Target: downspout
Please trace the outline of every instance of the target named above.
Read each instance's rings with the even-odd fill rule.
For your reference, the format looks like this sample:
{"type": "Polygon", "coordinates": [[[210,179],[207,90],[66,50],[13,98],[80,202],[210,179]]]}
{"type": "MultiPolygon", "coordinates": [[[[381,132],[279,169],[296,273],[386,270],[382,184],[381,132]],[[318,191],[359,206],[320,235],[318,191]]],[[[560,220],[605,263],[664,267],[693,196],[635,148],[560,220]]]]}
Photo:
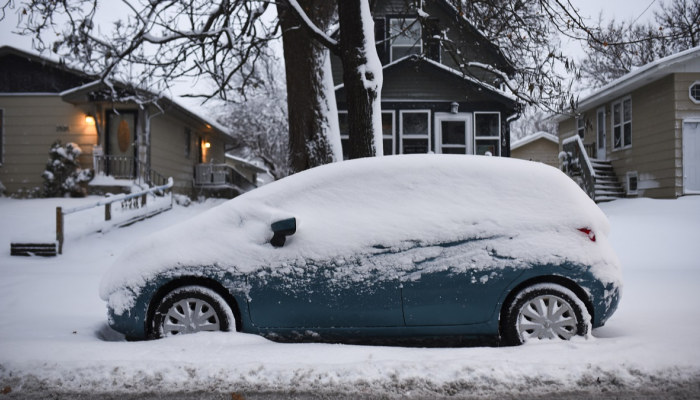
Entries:
{"type": "Polygon", "coordinates": [[[511,153],[510,142],[511,144],[510,135],[511,131],[510,126],[512,122],[517,121],[521,117],[522,113],[522,107],[519,103],[518,105],[516,113],[510,116],[506,120],[506,138],[504,138],[504,143],[502,143],[502,147],[505,148],[507,143],[507,154],[502,154],[502,156],[510,157],[511,153]]]}

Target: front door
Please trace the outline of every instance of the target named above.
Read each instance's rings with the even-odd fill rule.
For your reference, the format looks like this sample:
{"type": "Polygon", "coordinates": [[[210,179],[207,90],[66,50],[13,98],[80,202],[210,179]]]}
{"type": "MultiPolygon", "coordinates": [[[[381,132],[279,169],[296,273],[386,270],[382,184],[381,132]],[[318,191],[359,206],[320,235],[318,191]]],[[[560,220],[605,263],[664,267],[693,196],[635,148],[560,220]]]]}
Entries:
{"type": "Polygon", "coordinates": [[[435,149],[437,154],[473,154],[473,139],[472,130],[471,113],[459,113],[455,114],[447,113],[435,113],[435,121],[436,143],[435,149]]]}
{"type": "Polygon", "coordinates": [[[700,121],[694,121],[690,122],[684,121],[683,126],[683,182],[685,194],[700,194],[700,121]]]}
{"type": "Polygon", "coordinates": [[[108,161],[105,166],[106,172],[113,177],[120,179],[130,179],[135,177],[136,143],[136,113],[132,111],[128,112],[124,111],[117,112],[109,112],[107,115],[107,125],[105,153],[108,157],[108,161]]]}
{"type": "Polygon", "coordinates": [[[596,159],[601,160],[606,160],[606,126],[605,109],[606,108],[602,107],[597,110],[597,126],[596,149],[596,159]]]}

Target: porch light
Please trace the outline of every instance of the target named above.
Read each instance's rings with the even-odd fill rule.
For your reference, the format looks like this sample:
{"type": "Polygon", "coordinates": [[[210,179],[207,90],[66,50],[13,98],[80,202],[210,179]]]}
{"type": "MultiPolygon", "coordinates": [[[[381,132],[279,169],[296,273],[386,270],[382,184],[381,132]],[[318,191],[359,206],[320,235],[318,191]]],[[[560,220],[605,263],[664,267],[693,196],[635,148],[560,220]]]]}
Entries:
{"type": "Polygon", "coordinates": [[[452,114],[456,114],[458,113],[458,109],[459,105],[457,102],[452,102],[451,105],[451,112],[452,114]]]}
{"type": "Polygon", "coordinates": [[[95,120],[93,116],[89,115],[86,115],[85,120],[86,124],[90,125],[94,125],[95,124],[95,120]]]}
{"type": "Polygon", "coordinates": [[[210,148],[211,146],[210,142],[206,141],[204,143],[204,147],[206,148],[210,148]]]}

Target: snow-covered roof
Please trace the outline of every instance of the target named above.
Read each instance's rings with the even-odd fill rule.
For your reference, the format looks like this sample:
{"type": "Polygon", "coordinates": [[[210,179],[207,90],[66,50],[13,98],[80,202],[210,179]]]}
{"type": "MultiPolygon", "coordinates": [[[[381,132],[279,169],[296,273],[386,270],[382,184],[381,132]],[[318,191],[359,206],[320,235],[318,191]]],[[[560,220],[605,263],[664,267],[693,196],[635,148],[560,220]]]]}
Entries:
{"type": "MultiPolygon", "coordinates": [[[[508,99],[517,103],[518,99],[515,95],[506,92],[479,80],[468,76],[462,73],[462,72],[446,66],[440,63],[423,56],[412,54],[400,58],[383,66],[382,69],[385,70],[396,66],[407,61],[423,61],[435,67],[439,68],[456,76],[484,88],[508,99]]],[[[345,84],[341,84],[334,87],[335,92],[336,91],[343,88],[345,84]]]]}
{"type": "Polygon", "coordinates": [[[238,163],[243,164],[248,168],[255,170],[257,172],[268,172],[267,169],[261,167],[257,165],[253,162],[230,154],[225,154],[225,157],[234,161],[238,163]]]}
{"type": "Polygon", "coordinates": [[[513,150],[540,139],[548,140],[554,143],[558,143],[558,138],[554,135],[544,131],[540,131],[530,135],[522,138],[511,143],[511,150],[513,150]]]}
{"type": "MultiPolygon", "coordinates": [[[[161,93],[160,98],[164,99],[172,104],[180,111],[205,125],[207,125],[223,133],[228,136],[232,136],[229,130],[211,118],[202,114],[183,104],[181,100],[170,96],[165,93],[161,93]]],[[[90,77],[83,71],[69,68],[48,57],[11,46],[0,46],[0,54],[5,53],[11,53],[28,57],[37,61],[54,65],[71,73],[87,77],[90,77]]],[[[64,99],[86,92],[108,87],[105,83],[97,80],[57,93],[64,99]]],[[[114,86],[124,88],[127,86],[121,82],[113,82],[114,86]]]]}
{"type": "MultiPolygon", "coordinates": [[[[596,107],[602,104],[627,94],[637,89],[661,78],[673,73],[696,73],[700,72],[700,46],[698,46],[652,62],[638,68],[591,93],[579,101],[579,109],[585,111],[596,107]]],[[[559,114],[551,117],[554,122],[562,122],[571,116],[559,114]]]]}

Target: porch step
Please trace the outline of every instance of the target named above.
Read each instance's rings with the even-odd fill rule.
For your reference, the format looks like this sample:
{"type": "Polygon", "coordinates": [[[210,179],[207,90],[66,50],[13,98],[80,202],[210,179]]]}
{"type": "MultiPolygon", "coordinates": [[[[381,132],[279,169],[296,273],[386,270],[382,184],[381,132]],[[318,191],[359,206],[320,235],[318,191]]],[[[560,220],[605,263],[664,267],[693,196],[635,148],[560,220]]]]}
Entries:
{"type": "Polygon", "coordinates": [[[619,181],[610,162],[609,161],[591,160],[591,165],[596,175],[595,184],[595,202],[606,202],[625,197],[625,192],[623,186],[619,181]]]}

